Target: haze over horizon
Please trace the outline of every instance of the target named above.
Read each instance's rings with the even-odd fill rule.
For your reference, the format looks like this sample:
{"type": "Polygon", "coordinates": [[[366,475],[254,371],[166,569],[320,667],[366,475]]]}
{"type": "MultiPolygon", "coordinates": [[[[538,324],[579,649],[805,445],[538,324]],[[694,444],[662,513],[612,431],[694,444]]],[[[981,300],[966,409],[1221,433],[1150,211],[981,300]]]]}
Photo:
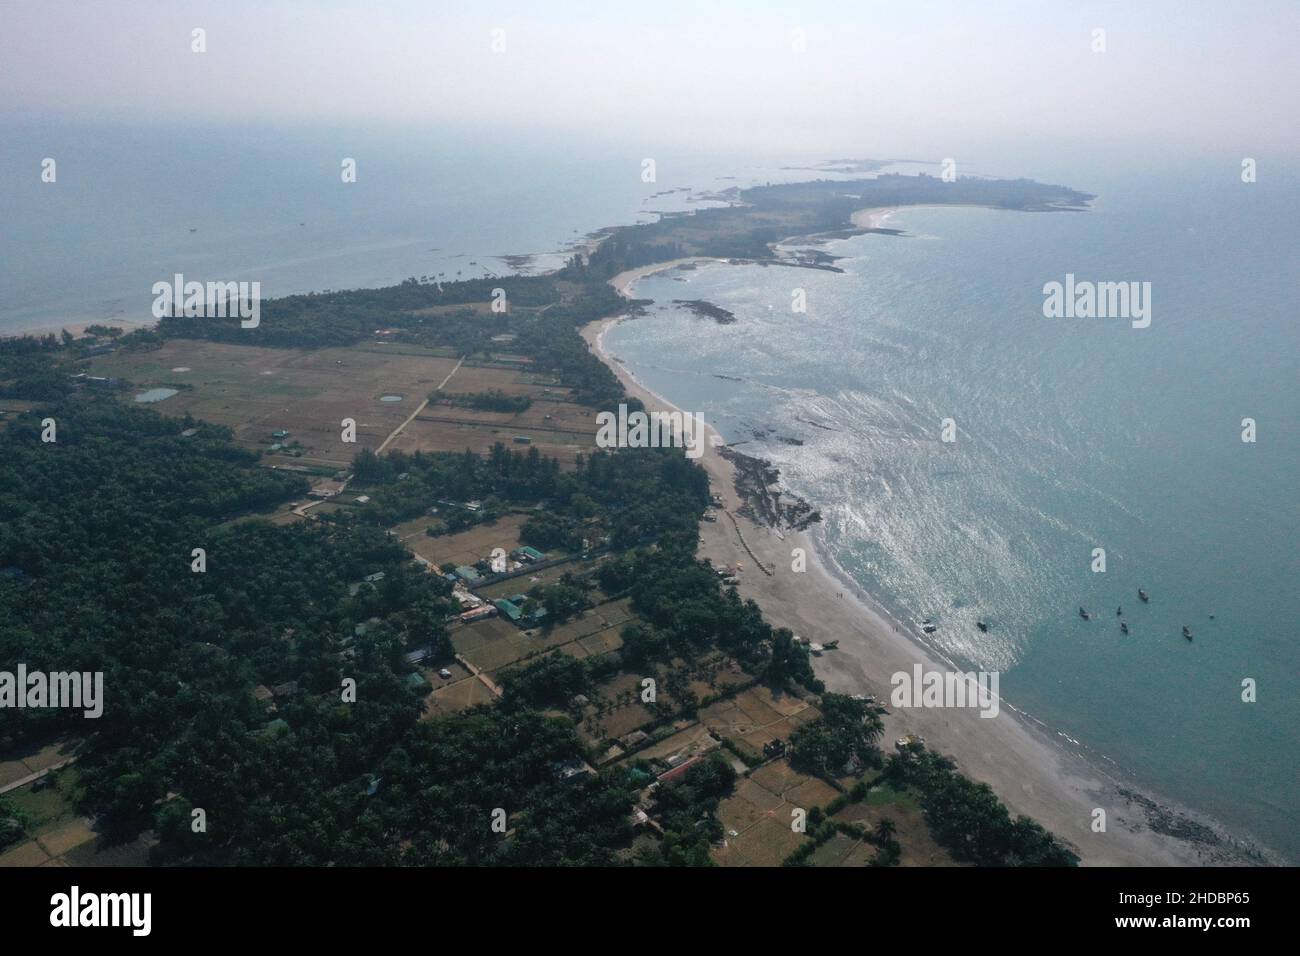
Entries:
{"type": "Polygon", "coordinates": [[[0,45],[0,120],[186,124],[361,124],[420,128],[466,124],[507,136],[523,128],[590,136],[597,127],[610,139],[706,149],[754,149],[791,155],[859,155],[867,143],[880,155],[934,157],[978,152],[1089,146],[1152,163],[1182,150],[1285,159],[1300,146],[1288,92],[1300,87],[1300,62],[1291,48],[1300,24],[1300,5],[1267,1],[1242,9],[1190,3],[1052,5],[1012,0],[988,4],[727,4],[706,8],[674,1],[641,9],[592,11],[585,5],[500,3],[481,7],[400,1],[377,10],[361,3],[145,2],[84,5],[56,0],[35,10],[6,2],[0,45]],[[206,53],[191,52],[191,30],[206,30],[206,53]],[[1095,29],[1105,30],[1105,52],[1095,52],[1095,29]]]}

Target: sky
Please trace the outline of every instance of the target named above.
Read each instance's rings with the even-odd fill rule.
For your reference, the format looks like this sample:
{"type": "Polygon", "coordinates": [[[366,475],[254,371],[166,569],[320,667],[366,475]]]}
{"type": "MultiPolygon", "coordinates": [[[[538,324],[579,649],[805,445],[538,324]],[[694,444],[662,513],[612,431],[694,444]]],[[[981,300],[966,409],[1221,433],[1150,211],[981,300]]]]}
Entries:
{"type": "Polygon", "coordinates": [[[1153,162],[1172,151],[1222,150],[1241,156],[1295,155],[1300,144],[1296,91],[1300,89],[1300,2],[1264,0],[1209,2],[873,2],[780,4],[675,2],[541,3],[316,0],[188,2],[184,0],[0,0],[0,119],[182,125],[367,123],[400,127],[471,123],[485,135],[523,129],[606,131],[614,139],[824,155],[945,156],[996,145],[1090,143],[1125,149],[1153,162]],[[206,52],[192,51],[194,29],[205,30],[206,52]],[[1098,51],[1096,30],[1104,30],[1104,51],[1098,51]]]}

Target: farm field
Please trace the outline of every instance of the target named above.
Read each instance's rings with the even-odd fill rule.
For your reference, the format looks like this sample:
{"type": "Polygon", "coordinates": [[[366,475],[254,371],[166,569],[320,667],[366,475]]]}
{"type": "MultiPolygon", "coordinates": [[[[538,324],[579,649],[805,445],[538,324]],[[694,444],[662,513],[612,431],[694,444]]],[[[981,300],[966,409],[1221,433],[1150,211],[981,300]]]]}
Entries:
{"type": "Polygon", "coordinates": [[[5,796],[10,806],[19,812],[24,822],[24,838],[0,852],[0,867],[57,866],[144,865],[154,840],[149,834],[123,845],[109,847],[92,826],[92,820],[77,813],[75,806],[79,795],[78,777],[75,768],[65,767],[37,781],[9,791],[5,796]]]}
{"type": "Polygon", "coordinates": [[[516,437],[525,437],[543,454],[558,459],[563,467],[572,467],[577,454],[588,453],[594,445],[596,410],[573,402],[571,390],[555,383],[554,379],[531,372],[525,366],[476,365],[464,364],[442,390],[449,395],[499,391],[508,396],[526,396],[532,399],[531,407],[521,412],[502,412],[469,408],[432,400],[388,447],[402,451],[430,450],[487,452],[498,441],[517,450],[528,446],[514,441],[516,437]]]}
{"type": "Polygon", "coordinates": [[[462,531],[433,537],[425,533],[434,520],[434,516],[425,515],[397,525],[392,529],[404,546],[436,567],[446,563],[469,565],[491,556],[493,549],[500,548],[507,553],[519,547],[519,529],[527,520],[527,515],[507,514],[489,524],[484,523],[462,531]]]}
{"type": "Polygon", "coordinates": [[[525,363],[462,364],[444,349],[380,343],[314,350],[245,346],[199,340],[172,339],[150,352],[119,351],[93,359],[88,372],[93,375],[125,379],[137,387],[122,393],[124,402],[148,388],[175,388],[179,392],[149,406],[164,414],[179,418],[185,414],[230,427],[241,444],[268,452],[275,431],[288,431],[287,442],[298,444],[302,456],[267,454],[266,462],[344,469],[361,446],[377,450],[440,386],[446,394],[466,394],[497,390],[507,395],[527,395],[534,403],[522,413],[491,412],[431,400],[393,439],[386,448],[404,451],[487,452],[497,441],[517,449],[525,446],[514,439],[521,436],[566,467],[594,446],[596,410],[571,402],[572,392],[551,377],[531,372],[525,363]],[[345,417],[356,420],[356,445],[342,443],[340,423],[345,417]]]}
{"type": "MultiPolygon", "coordinates": [[[[174,339],[151,352],[120,351],[93,359],[91,374],[127,379],[140,388],[162,387],[181,388],[177,394],[149,406],[163,414],[180,417],[186,414],[232,428],[237,440],[248,447],[266,450],[274,442],[273,431],[289,431],[288,441],[301,444],[302,458],[271,456],[267,460],[345,468],[360,447],[377,448],[456,367],[456,359],[427,350],[370,345],[312,350],[243,346],[197,340],[174,339]],[[356,420],[356,445],[342,443],[340,422],[347,417],[356,420]],[[400,396],[398,401],[381,402],[383,396],[400,396]]],[[[134,388],[123,395],[128,403],[137,392],[134,388]]]]}

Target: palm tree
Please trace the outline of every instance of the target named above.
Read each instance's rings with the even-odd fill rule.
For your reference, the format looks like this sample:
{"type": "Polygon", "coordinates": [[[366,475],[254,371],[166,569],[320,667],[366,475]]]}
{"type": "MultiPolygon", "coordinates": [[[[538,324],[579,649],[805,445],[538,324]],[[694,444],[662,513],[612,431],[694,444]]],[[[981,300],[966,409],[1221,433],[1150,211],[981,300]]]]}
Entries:
{"type": "Polygon", "coordinates": [[[888,818],[882,818],[876,825],[874,829],[874,841],[883,846],[891,842],[896,831],[896,826],[892,820],[888,818]]]}

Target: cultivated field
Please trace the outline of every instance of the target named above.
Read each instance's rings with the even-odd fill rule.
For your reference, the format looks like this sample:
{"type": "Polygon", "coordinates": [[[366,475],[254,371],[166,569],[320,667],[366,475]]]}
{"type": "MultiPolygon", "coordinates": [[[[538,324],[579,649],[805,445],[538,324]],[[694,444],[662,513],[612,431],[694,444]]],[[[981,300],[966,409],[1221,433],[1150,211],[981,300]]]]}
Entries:
{"type": "Polygon", "coordinates": [[[490,558],[494,548],[501,548],[507,553],[519,547],[518,531],[527,519],[526,515],[508,514],[489,524],[480,524],[464,531],[432,537],[426,534],[426,530],[435,520],[434,516],[424,516],[399,524],[392,529],[404,546],[436,567],[448,562],[460,565],[471,565],[480,560],[490,558]]]}
{"type": "Polygon", "coordinates": [[[467,394],[498,391],[510,396],[526,396],[532,399],[531,407],[520,413],[480,410],[433,401],[408,425],[389,447],[406,451],[433,450],[486,452],[497,441],[520,451],[528,446],[514,440],[524,436],[545,455],[556,458],[565,466],[571,466],[578,453],[589,453],[594,446],[596,410],[571,402],[571,390],[555,383],[553,379],[530,372],[525,365],[474,365],[464,364],[442,390],[448,394],[467,394]]]}
{"type": "MultiPolygon", "coordinates": [[[[285,430],[302,448],[302,458],[270,456],[267,461],[345,467],[361,447],[377,448],[455,368],[456,360],[429,350],[371,345],[313,350],[269,348],[177,339],[154,351],[134,353],[121,351],[94,359],[91,374],[123,378],[143,388],[162,386],[182,389],[178,394],[150,406],[174,418],[186,414],[232,428],[238,441],[252,448],[269,449],[274,431],[285,430]],[[347,417],[356,420],[356,444],[342,443],[340,422],[347,417]],[[401,396],[399,401],[383,402],[381,396],[401,396]]],[[[127,402],[136,393],[125,392],[127,402]]]]}

